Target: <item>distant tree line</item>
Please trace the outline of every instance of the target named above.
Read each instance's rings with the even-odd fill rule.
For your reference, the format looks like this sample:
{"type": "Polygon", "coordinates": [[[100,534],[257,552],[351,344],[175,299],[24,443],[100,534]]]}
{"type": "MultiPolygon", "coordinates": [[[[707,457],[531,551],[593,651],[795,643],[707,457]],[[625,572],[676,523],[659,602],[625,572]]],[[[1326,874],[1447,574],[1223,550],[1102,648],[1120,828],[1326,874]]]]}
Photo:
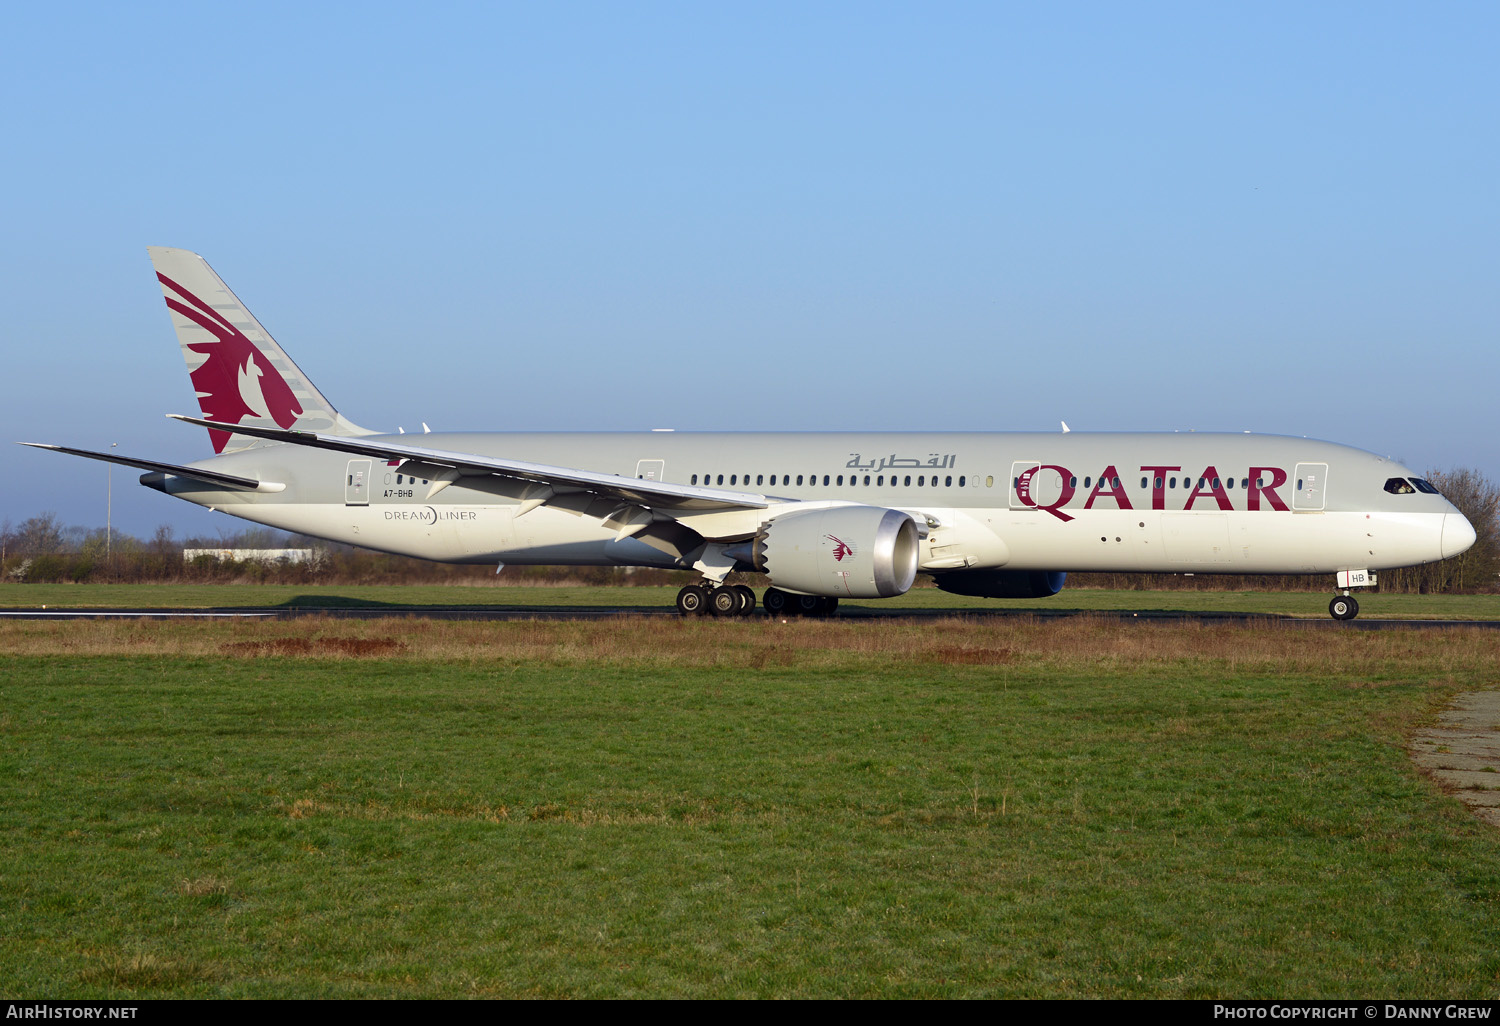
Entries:
{"type": "MultiPolygon", "coordinates": [[[[178,540],[169,526],[160,526],[148,541],[102,528],[67,527],[50,511],[13,526],[9,520],[0,525],[0,581],[15,583],[91,582],[96,583],[443,584],[478,586],[497,584],[682,585],[697,578],[692,572],[610,567],[507,567],[497,575],[493,566],[452,565],[381,553],[258,527],[212,538],[192,537],[178,540]],[[204,556],[184,561],[184,549],[273,549],[312,548],[313,560],[301,562],[236,561],[204,556]]],[[[1472,468],[1449,471],[1428,471],[1427,478],[1468,517],[1478,536],[1475,545],[1459,556],[1436,563],[1379,573],[1379,591],[1411,593],[1470,593],[1500,591],[1500,488],[1472,468]]],[[[1068,586],[1139,590],[1247,590],[1330,591],[1329,575],[1263,575],[1070,573],[1068,586]]],[[[766,585],[763,575],[741,575],[745,584],[766,585]]],[[[932,583],[920,576],[918,586],[932,583]]]]}
{"type": "Polygon", "coordinates": [[[15,583],[208,583],[329,584],[616,584],[645,585],[685,583],[697,576],[688,572],[606,567],[506,567],[498,576],[494,566],[452,565],[387,554],[259,527],[207,538],[196,536],[178,539],[170,526],[162,525],[148,541],[119,531],[63,525],[56,513],[47,512],[14,526],[8,521],[0,526],[0,581],[15,583]],[[312,549],[311,561],[273,561],[222,559],[208,554],[184,560],[184,549],[235,550],[312,549]]]}

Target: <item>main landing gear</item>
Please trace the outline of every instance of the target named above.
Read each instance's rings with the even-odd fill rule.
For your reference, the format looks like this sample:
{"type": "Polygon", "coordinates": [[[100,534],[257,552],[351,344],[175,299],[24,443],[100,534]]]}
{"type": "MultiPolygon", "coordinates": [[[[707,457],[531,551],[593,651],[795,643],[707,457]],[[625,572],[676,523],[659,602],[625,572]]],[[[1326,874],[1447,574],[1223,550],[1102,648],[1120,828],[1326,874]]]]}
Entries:
{"type": "MultiPolygon", "coordinates": [[[[719,617],[741,617],[751,615],[755,610],[757,603],[754,591],[746,585],[725,585],[716,587],[704,584],[686,586],[679,591],[676,601],[678,612],[685,616],[709,614],[719,617]]],[[[796,595],[774,588],[768,588],[761,601],[767,613],[773,616],[800,616],[819,617],[832,615],[836,611],[838,599],[829,597],[796,595]]]]}
{"type": "Polygon", "coordinates": [[[838,599],[833,597],[824,597],[792,594],[773,587],[767,589],[762,599],[762,603],[768,614],[775,616],[794,616],[821,617],[833,615],[837,608],[838,599]]]}
{"type": "Polygon", "coordinates": [[[675,603],[680,614],[687,616],[709,613],[721,617],[747,616],[756,608],[756,597],[753,590],[743,585],[735,585],[712,587],[705,585],[691,585],[680,589],[675,603]]]}

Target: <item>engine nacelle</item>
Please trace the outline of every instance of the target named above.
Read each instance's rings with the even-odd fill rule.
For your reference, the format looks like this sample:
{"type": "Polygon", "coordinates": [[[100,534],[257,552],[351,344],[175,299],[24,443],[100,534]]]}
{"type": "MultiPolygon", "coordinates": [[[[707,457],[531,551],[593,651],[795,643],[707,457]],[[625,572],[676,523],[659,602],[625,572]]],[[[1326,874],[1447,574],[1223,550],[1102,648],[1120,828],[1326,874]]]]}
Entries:
{"type": "Polygon", "coordinates": [[[933,575],[939,589],[955,594],[978,597],[1020,599],[1049,597],[1062,591],[1067,573],[1058,571],[982,570],[980,571],[954,572],[933,575]]]}
{"type": "Polygon", "coordinates": [[[909,515],[892,509],[866,506],[845,506],[783,514],[767,523],[751,545],[753,566],[766,573],[777,588],[796,593],[828,597],[885,598],[903,594],[913,585],[918,565],[920,540],[917,525],[909,515]]]}

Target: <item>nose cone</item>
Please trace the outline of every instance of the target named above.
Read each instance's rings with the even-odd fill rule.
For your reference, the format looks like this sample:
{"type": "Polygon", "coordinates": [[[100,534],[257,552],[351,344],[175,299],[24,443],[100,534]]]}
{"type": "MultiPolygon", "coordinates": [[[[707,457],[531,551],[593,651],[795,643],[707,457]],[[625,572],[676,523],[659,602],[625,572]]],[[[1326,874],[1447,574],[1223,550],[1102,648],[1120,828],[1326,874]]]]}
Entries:
{"type": "Polygon", "coordinates": [[[1471,547],[1477,539],[1475,529],[1463,515],[1455,513],[1445,514],[1441,538],[1440,549],[1442,558],[1449,558],[1465,551],[1471,547]]]}

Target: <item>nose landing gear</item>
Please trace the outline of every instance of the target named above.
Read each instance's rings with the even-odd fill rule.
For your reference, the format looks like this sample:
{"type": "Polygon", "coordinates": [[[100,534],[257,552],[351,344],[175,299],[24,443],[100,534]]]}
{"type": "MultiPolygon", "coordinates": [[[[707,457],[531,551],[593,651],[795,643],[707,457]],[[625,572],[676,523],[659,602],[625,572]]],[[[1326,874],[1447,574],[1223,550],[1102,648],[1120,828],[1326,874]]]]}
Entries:
{"type": "Polygon", "coordinates": [[[1349,593],[1351,588],[1367,587],[1374,586],[1377,582],[1376,575],[1364,569],[1338,571],[1336,577],[1336,586],[1341,590],[1341,594],[1333,598],[1329,605],[1330,615],[1337,620],[1352,620],[1357,616],[1359,609],[1358,601],[1349,593]]]}
{"type": "Polygon", "coordinates": [[[1357,616],[1359,608],[1358,602],[1351,595],[1345,594],[1332,599],[1329,605],[1329,612],[1335,620],[1351,620],[1357,616]]]}

